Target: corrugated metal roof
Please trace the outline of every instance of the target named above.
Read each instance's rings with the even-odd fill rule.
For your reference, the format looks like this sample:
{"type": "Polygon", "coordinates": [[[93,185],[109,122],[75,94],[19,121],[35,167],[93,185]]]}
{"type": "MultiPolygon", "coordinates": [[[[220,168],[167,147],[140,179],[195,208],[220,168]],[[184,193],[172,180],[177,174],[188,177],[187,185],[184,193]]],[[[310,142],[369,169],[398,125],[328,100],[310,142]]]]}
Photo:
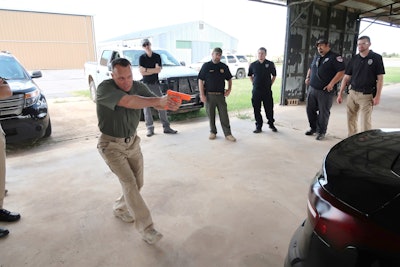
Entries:
{"type": "Polygon", "coordinates": [[[253,1],[271,4],[282,5],[286,6],[313,2],[318,3],[324,3],[333,7],[341,7],[354,10],[359,15],[359,19],[370,21],[376,23],[400,28],[400,1],[386,0],[296,0],[292,1],[288,0],[248,0],[253,1]]]}

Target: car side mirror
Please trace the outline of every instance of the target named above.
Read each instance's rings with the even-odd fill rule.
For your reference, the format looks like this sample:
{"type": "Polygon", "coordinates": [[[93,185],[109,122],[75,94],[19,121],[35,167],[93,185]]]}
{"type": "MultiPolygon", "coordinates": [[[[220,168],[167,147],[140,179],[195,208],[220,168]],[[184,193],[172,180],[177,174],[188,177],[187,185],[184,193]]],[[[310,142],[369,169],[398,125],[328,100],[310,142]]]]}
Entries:
{"type": "Polygon", "coordinates": [[[182,61],[179,63],[183,66],[186,66],[186,63],[183,61],[182,61]]]}
{"type": "Polygon", "coordinates": [[[36,70],[38,71],[33,71],[31,75],[31,78],[41,78],[42,76],[42,75],[41,71],[36,70]]]}

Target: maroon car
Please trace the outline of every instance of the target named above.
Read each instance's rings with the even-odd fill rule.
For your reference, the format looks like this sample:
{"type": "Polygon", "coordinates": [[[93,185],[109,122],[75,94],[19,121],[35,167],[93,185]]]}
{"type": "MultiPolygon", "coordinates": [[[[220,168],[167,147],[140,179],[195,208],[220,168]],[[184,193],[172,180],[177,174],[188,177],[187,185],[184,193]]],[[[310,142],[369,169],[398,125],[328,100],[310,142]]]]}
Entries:
{"type": "Polygon", "coordinates": [[[307,210],[307,218],[296,231],[291,239],[284,266],[309,267],[345,267],[349,266],[370,267],[400,267],[400,129],[381,129],[363,132],[348,138],[335,145],[328,153],[321,168],[312,181],[308,195],[307,210]]]}

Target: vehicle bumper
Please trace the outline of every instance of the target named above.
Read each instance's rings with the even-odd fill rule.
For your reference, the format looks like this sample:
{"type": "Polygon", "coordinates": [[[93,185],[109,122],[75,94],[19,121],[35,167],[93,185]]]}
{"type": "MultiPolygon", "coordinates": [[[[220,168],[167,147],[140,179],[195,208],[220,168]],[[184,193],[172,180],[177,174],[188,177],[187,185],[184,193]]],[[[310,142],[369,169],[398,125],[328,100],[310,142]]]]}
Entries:
{"type": "Polygon", "coordinates": [[[6,143],[17,143],[23,141],[29,141],[29,140],[33,141],[42,138],[45,134],[47,128],[49,124],[49,116],[39,119],[35,119],[31,117],[17,118],[6,120],[1,121],[2,128],[6,134],[6,143]]]}
{"type": "Polygon", "coordinates": [[[290,242],[287,257],[286,255],[284,266],[287,267],[319,267],[323,266],[326,267],[335,267],[339,266],[344,267],[358,266],[356,264],[358,256],[357,248],[349,248],[342,251],[337,251],[333,249],[316,235],[308,221],[306,220],[303,224],[298,227],[293,236],[290,242]]]}
{"type": "Polygon", "coordinates": [[[23,114],[7,118],[2,118],[0,121],[2,128],[6,135],[6,143],[16,143],[24,141],[35,141],[43,137],[46,133],[47,128],[49,127],[50,119],[46,99],[42,96],[39,101],[30,107],[24,109],[23,114]]]}

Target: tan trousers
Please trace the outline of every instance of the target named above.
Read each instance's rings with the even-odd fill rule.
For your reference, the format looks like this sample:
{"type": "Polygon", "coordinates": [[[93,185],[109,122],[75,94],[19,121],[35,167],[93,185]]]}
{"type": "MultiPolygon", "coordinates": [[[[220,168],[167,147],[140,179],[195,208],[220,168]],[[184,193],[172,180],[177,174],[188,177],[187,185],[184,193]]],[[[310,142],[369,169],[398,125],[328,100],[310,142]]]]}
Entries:
{"type": "Polygon", "coordinates": [[[373,94],[363,94],[362,92],[358,92],[350,89],[347,99],[347,108],[348,130],[348,136],[351,136],[359,132],[357,127],[358,123],[358,113],[360,116],[360,132],[372,129],[371,121],[371,117],[373,108],[373,94]]]}
{"type": "Polygon", "coordinates": [[[140,146],[140,138],[136,135],[132,137],[130,141],[126,142],[123,138],[116,138],[102,134],[99,139],[97,147],[99,152],[111,170],[119,179],[122,189],[122,195],[115,201],[114,210],[118,210],[119,213],[124,212],[129,212],[131,216],[135,219],[135,225],[137,229],[142,235],[146,229],[153,227],[152,219],[149,210],[139,192],[143,185],[143,157],[140,146]]]}
{"type": "Polygon", "coordinates": [[[3,207],[3,202],[5,195],[5,188],[6,168],[6,143],[5,134],[0,124],[0,209],[4,208],[3,207]]]}

